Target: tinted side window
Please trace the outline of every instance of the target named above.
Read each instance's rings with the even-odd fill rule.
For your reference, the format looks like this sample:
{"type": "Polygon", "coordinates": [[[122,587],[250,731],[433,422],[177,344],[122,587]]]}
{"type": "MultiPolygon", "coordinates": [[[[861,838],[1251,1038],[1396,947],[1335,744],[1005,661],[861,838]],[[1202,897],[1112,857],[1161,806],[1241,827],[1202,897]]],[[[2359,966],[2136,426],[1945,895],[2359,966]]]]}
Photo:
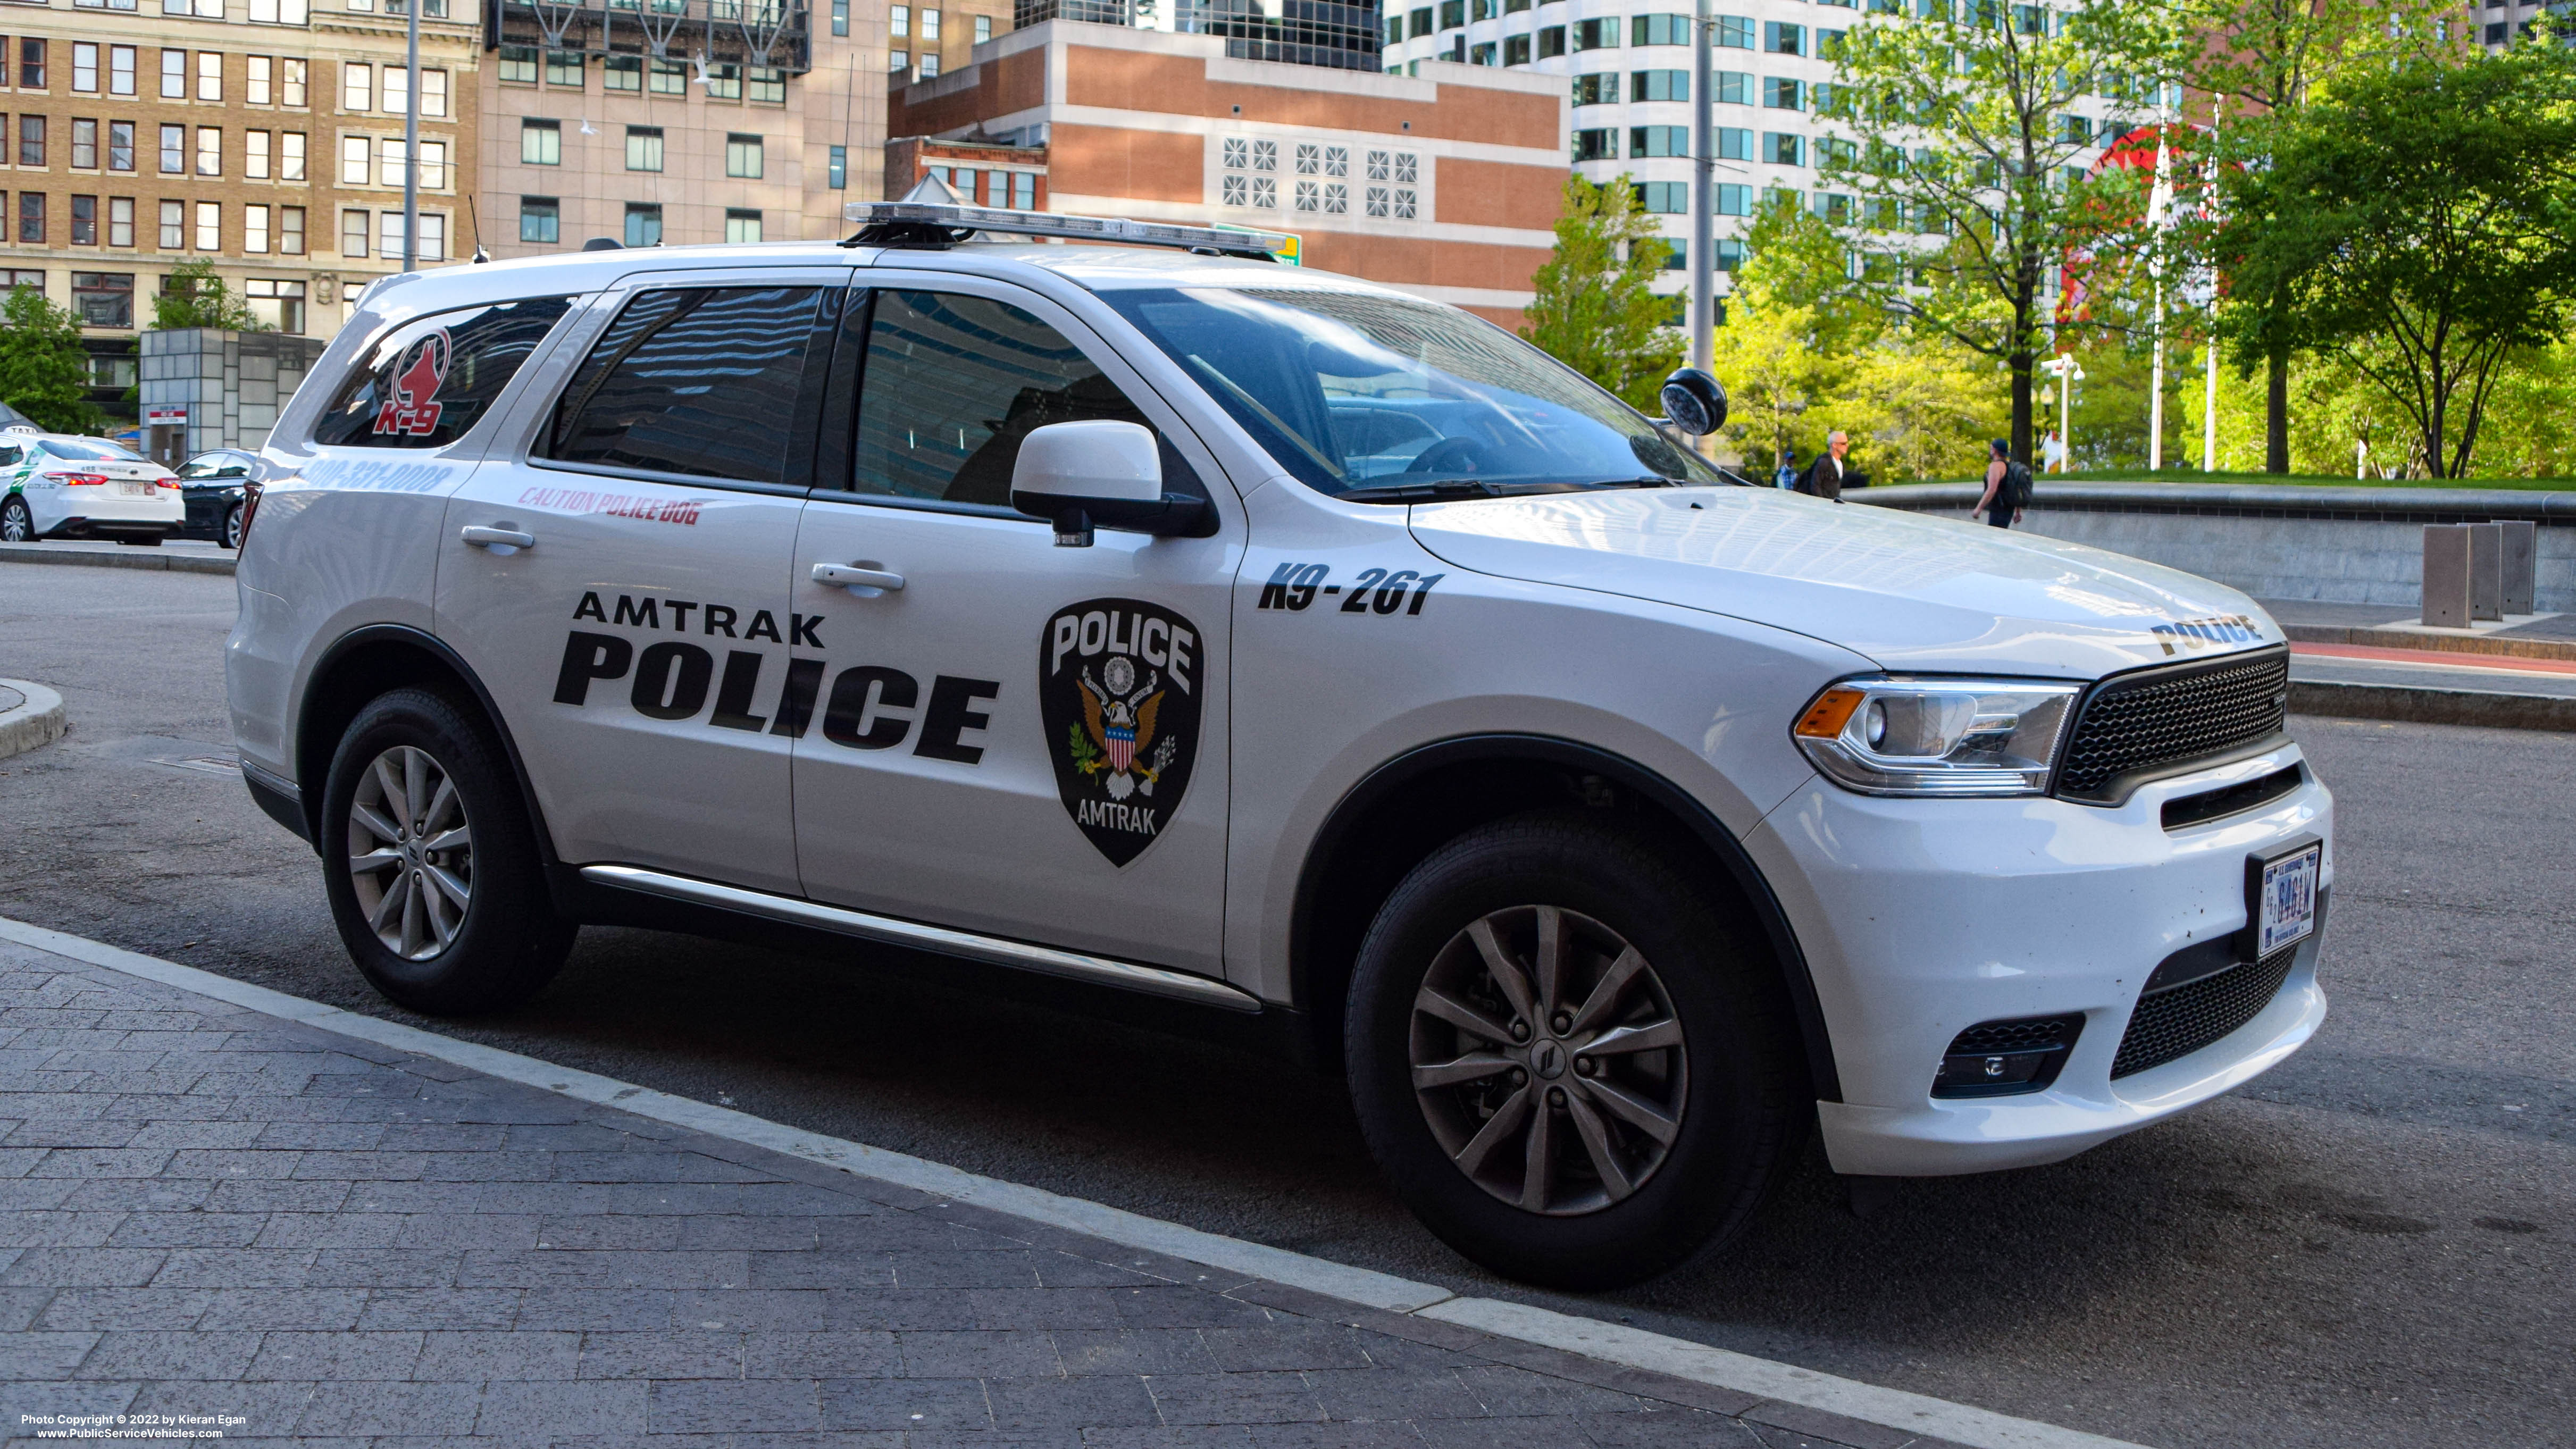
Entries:
{"type": "Polygon", "coordinates": [[[478,423],[512,377],[571,306],[571,298],[548,296],[430,315],[403,325],[382,336],[359,362],[316,426],[316,444],[396,448],[437,448],[454,441],[478,423]]]}
{"type": "MultiPolygon", "coordinates": [[[[1008,507],[1010,481],[1021,439],[1037,427],[1062,421],[1104,419],[1149,423],[1147,418],[1068,339],[1029,313],[1004,303],[953,293],[877,292],[863,372],[853,488],[861,493],[1008,507]]],[[[1176,459],[1165,447],[1167,479],[1176,459]]]]}
{"type": "Polygon", "coordinates": [[[805,436],[798,419],[806,383],[821,287],[665,289],[645,292],[631,300],[578,367],[556,407],[548,456],[565,462],[764,483],[789,481],[794,443],[805,436]]]}

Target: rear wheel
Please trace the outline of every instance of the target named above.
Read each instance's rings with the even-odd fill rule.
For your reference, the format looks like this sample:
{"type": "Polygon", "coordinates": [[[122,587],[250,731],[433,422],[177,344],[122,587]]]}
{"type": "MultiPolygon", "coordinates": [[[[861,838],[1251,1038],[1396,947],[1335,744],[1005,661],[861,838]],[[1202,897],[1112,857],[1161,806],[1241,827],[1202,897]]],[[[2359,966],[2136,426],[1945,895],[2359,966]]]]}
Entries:
{"type": "Polygon", "coordinates": [[[1362,946],[1346,1011],[1347,1069],[1363,1132],[1400,1198],[1443,1240],[1488,1268],[1525,1281],[1574,1290],[1616,1287],[1655,1275],[1734,1234],[1756,1211],[1804,1133],[1807,1106],[1797,1089],[1795,1036],[1769,951],[1650,844],[1581,816],[1531,816],[1485,826],[1446,845],[1411,872],[1383,906],[1362,946]]]}
{"type": "Polygon", "coordinates": [[[359,713],[342,738],[327,779],[321,818],[326,887],[338,931],[360,971],[388,1000],[436,1016],[485,1012],[513,1006],[540,991],[559,969],[578,928],[555,917],[542,882],[542,860],[513,776],[494,741],[451,699],[414,687],[382,695],[359,713]]]}
{"type": "Polygon", "coordinates": [[[23,499],[11,497],[0,503],[0,542],[21,543],[33,541],[35,534],[31,514],[23,499]]]}

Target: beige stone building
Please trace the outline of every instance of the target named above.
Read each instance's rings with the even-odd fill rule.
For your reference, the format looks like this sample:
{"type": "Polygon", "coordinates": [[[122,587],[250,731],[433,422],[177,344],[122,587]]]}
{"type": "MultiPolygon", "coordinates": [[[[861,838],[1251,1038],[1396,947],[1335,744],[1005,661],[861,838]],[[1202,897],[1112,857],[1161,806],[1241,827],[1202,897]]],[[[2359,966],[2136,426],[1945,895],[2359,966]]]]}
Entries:
{"type": "MultiPolygon", "coordinates": [[[[93,353],[97,400],[110,403],[133,378],[132,341],[173,266],[205,258],[262,319],[286,332],[327,338],[367,280],[400,269],[406,85],[402,0],[54,0],[0,6],[0,109],[7,143],[0,150],[0,267],[11,285],[37,286],[81,317],[93,353]]],[[[424,0],[420,97],[420,253],[423,266],[471,253],[467,198],[474,194],[477,77],[482,58],[473,12],[449,13],[460,0],[424,0]]]]}

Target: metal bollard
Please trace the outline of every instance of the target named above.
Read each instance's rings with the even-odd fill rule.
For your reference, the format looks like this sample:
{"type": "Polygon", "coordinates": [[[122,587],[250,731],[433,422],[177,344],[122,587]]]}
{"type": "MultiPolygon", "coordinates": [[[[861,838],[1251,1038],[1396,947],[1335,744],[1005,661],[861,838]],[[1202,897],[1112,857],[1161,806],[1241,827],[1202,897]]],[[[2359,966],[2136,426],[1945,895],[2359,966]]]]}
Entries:
{"type": "Polygon", "coordinates": [[[2502,536],[2503,612],[2507,615],[2524,615],[2536,612],[2537,525],[2534,521],[2505,521],[2501,524],[2502,536]]]}
{"type": "Polygon", "coordinates": [[[2425,525],[2424,530],[2422,577],[2422,622],[2430,627],[2467,628],[2471,623],[2469,525],[2425,525]]]}
{"type": "Polygon", "coordinates": [[[2503,531],[2499,523],[2467,525],[2470,539],[2469,572],[2472,619],[2502,621],[2504,610],[2503,531]]]}

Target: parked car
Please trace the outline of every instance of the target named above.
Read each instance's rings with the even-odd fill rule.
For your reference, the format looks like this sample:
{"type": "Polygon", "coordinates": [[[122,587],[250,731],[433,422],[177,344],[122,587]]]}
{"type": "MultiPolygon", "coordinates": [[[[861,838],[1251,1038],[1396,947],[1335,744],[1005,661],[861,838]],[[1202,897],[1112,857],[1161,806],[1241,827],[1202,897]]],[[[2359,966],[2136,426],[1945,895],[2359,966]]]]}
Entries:
{"type": "MultiPolygon", "coordinates": [[[[1635,1282],[1742,1228],[1816,1131],[1841,1174],[1928,1177],[2054,1162],[2237,1088],[2299,1049],[2326,1015],[2316,964],[2332,869],[2332,798],[2287,733],[2288,646],[2256,603],[2220,583],[2047,538],[1734,485],[1613,395],[1484,319],[1383,286],[1247,257],[1243,232],[973,208],[861,202],[851,242],[595,251],[379,279],[266,440],[226,657],[233,730],[253,798],[322,854],[321,886],[355,967],[391,1001],[430,1014],[505,1010],[544,987],[587,922],[932,951],[970,980],[998,966],[1189,1004],[1210,1036],[1260,1029],[1345,1072],[1357,1123],[1399,1197],[1448,1243],[1502,1273],[1575,1289],[1635,1282]],[[1145,240],[1151,246],[986,244],[972,232],[1145,240]]],[[[1669,425],[1704,437],[1725,420],[1715,380],[1685,370],[1665,390],[1669,425]]]]}
{"type": "Polygon", "coordinates": [[[50,434],[27,426],[0,429],[0,542],[20,543],[47,538],[111,538],[122,544],[157,546],[180,530],[183,513],[178,481],[170,471],[112,442],[92,437],[50,434]]]}
{"type": "Polygon", "coordinates": [[[186,537],[210,539],[229,549],[239,549],[247,485],[255,475],[256,454],[239,449],[216,449],[195,455],[176,470],[186,514],[183,532],[186,537]]]}

